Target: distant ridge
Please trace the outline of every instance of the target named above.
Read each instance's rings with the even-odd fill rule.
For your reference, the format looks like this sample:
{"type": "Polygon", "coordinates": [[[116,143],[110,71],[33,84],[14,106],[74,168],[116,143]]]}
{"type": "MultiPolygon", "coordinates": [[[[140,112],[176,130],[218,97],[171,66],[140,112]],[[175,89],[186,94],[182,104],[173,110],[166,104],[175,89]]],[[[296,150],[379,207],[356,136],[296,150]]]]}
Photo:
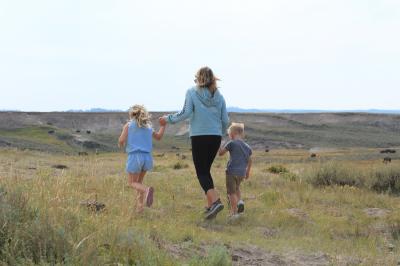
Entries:
{"type": "Polygon", "coordinates": [[[84,110],[80,109],[73,109],[65,111],[66,112],[94,112],[98,113],[105,112],[125,112],[125,111],[117,109],[112,109],[96,108],[93,108],[84,110]]]}
{"type": "MultiPolygon", "coordinates": [[[[365,113],[388,114],[400,114],[400,110],[394,110],[372,109],[367,109],[361,110],[363,109],[349,110],[332,110],[326,109],[328,110],[318,109],[260,109],[252,108],[246,109],[248,108],[232,107],[227,107],[228,112],[245,113],[365,113]]],[[[114,109],[94,108],[84,110],[68,110],[65,112],[122,112],[126,112],[126,110],[114,109]]]]}
{"type": "Polygon", "coordinates": [[[227,108],[228,112],[247,113],[365,113],[388,114],[400,114],[400,109],[398,110],[394,110],[374,109],[365,109],[343,110],[333,110],[325,109],[327,110],[319,109],[255,109],[251,108],[249,109],[237,107],[229,107],[227,108]]]}
{"type": "MultiPolygon", "coordinates": [[[[317,109],[265,109],[249,108],[231,107],[227,107],[228,112],[241,113],[294,113],[292,114],[301,113],[362,113],[385,114],[400,114],[400,110],[370,109],[363,109],[341,110],[317,109]]],[[[88,109],[72,109],[64,111],[53,111],[56,112],[61,112],[84,113],[111,113],[126,112],[127,110],[116,109],[94,108],[88,109]]],[[[26,111],[6,109],[0,109],[0,112],[42,112],[40,111],[26,111]]],[[[165,111],[168,112],[173,112],[178,110],[174,110],[172,111],[165,111]]],[[[165,112],[163,111],[151,111],[154,112],[165,112]]]]}

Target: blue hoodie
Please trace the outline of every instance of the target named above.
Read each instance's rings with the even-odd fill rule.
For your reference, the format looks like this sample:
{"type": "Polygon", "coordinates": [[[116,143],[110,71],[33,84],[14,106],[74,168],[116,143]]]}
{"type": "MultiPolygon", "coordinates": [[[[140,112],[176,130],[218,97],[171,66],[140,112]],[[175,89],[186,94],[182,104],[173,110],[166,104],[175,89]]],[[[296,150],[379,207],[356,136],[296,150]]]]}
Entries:
{"type": "Polygon", "coordinates": [[[227,113],[225,100],[219,90],[216,90],[213,96],[207,88],[203,88],[193,87],[186,92],[185,104],[184,105],[183,110],[177,113],[168,115],[167,122],[173,124],[184,120],[190,118],[190,136],[209,135],[215,135],[224,136],[229,122],[229,118],[227,113]]]}

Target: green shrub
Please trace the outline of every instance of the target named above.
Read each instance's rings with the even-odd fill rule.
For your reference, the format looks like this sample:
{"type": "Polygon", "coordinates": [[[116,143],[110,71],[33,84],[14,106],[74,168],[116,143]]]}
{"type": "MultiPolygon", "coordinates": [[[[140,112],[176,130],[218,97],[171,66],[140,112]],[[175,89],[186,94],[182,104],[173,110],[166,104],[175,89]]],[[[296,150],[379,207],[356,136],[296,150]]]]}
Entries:
{"type": "Polygon", "coordinates": [[[330,163],[319,164],[318,166],[314,166],[311,171],[307,174],[307,180],[312,184],[316,186],[332,186],[330,185],[346,186],[344,185],[351,186],[362,187],[364,184],[362,174],[358,172],[351,169],[347,168],[340,164],[336,162],[328,162],[330,163]]]}
{"type": "Polygon", "coordinates": [[[231,259],[229,254],[227,250],[224,246],[213,246],[208,249],[208,251],[207,256],[203,258],[193,258],[189,264],[191,266],[228,266],[232,265],[231,259]]]}
{"type": "Polygon", "coordinates": [[[293,173],[287,172],[288,173],[283,173],[281,176],[285,179],[292,182],[296,181],[298,179],[297,175],[293,173]]]}
{"type": "Polygon", "coordinates": [[[262,194],[262,199],[264,202],[266,207],[273,206],[278,200],[280,196],[279,192],[272,190],[268,190],[262,194]]]}
{"type": "Polygon", "coordinates": [[[386,192],[393,193],[397,194],[400,193],[400,167],[398,166],[386,166],[388,165],[381,167],[376,169],[372,171],[371,178],[370,188],[378,192],[386,192]]]}
{"type": "Polygon", "coordinates": [[[231,261],[229,254],[227,250],[224,246],[218,246],[214,247],[210,250],[206,259],[204,265],[215,266],[228,266],[232,264],[231,261]]]}
{"type": "Polygon", "coordinates": [[[174,265],[172,261],[167,255],[160,245],[163,241],[159,239],[154,239],[154,235],[146,236],[140,229],[121,227],[112,224],[93,234],[89,234],[88,237],[82,238],[75,247],[75,251],[72,265],[140,265],[144,266],[161,265],[174,265]]]}
{"type": "Polygon", "coordinates": [[[184,163],[178,162],[173,165],[173,169],[177,170],[187,168],[189,167],[189,165],[184,163]]]}
{"type": "Polygon", "coordinates": [[[267,170],[271,173],[278,174],[284,173],[288,173],[289,171],[284,166],[280,165],[274,165],[270,166],[267,170]]]}

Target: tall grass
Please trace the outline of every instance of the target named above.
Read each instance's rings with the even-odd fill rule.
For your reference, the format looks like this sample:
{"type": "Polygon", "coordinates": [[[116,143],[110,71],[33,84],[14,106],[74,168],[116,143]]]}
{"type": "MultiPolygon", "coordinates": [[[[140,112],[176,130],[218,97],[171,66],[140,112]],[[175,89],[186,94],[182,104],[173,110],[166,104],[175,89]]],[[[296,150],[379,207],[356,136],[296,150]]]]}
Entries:
{"type": "Polygon", "coordinates": [[[364,169],[357,169],[346,166],[337,162],[328,162],[326,163],[322,163],[313,167],[306,175],[306,179],[312,184],[316,186],[329,186],[333,185],[344,186],[351,186],[369,189],[378,192],[382,192],[394,194],[400,194],[400,165],[385,165],[377,167],[364,169]]]}
{"type": "Polygon", "coordinates": [[[195,258],[190,261],[189,265],[192,266],[228,266],[232,265],[232,263],[227,250],[224,246],[214,246],[210,248],[209,248],[207,252],[208,254],[206,257],[202,258],[195,258]]]}
{"type": "MultiPolygon", "coordinates": [[[[242,184],[242,194],[246,204],[246,209],[238,224],[231,225],[227,221],[228,210],[224,210],[215,220],[206,223],[202,219],[204,196],[198,184],[193,166],[177,170],[172,167],[177,161],[175,151],[166,153],[160,157],[155,156],[155,170],[146,174],[145,183],[155,187],[156,195],[153,207],[138,216],[134,211],[135,193],[126,184],[124,169],[125,155],[114,153],[83,157],[24,151],[0,151],[0,186],[7,188],[0,195],[0,265],[119,265],[228,265],[232,264],[230,254],[239,247],[256,264],[262,250],[271,255],[280,254],[288,259],[295,250],[307,258],[316,252],[322,252],[334,257],[352,257],[365,259],[369,265],[395,265],[385,248],[386,238],[394,242],[393,254],[399,254],[400,222],[400,212],[398,208],[398,198],[389,193],[369,191],[377,181],[376,171],[389,179],[397,172],[396,160],[390,166],[377,161],[371,162],[379,167],[370,166],[369,162],[344,160],[340,163],[329,164],[308,161],[283,164],[288,173],[272,174],[266,170],[265,153],[255,152],[255,163],[250,179],[242,184]],[[80,201],[95,198],[106,205],[105,211],[98,213],[89,211],[80,205],[80,201]],[[364,212],[364,208],[381,208],[387,210],[385,217],[371,217],[364,212]],[[360,178],[360,183],[349,183],[364,189],[356,189],[347,185],[337,188],[345,178],[360,178]],[[317,177],[331,181],[314,186],[310,184],[317,177]],[[52,169],[51,165],[61,163],[69,167],[65,170],[52,169]],[[38,170],[27,169],[34,165],[38,170]],[[260,251],[256,251],[251,247],[258,247],[260,251]]],[[[225,165],[227,158],[218,157],[213,172],[216,187],[225,204],[225,169],[216,165],[225,165]]],[[[269,165],[282,165],[282,158],[289,159],[302,154],[297,151],[282,151],[269,165]]],[[[297,257],[292,261],[303,259],[297,257]]]]}
{"type": "Polygon", "coordinates": [[[376,191],[381,192],[387,192],[395,194],[400,194],[400,165],[386,165],[373,170],[371,174],[370,184],[370,188],[376,191]]]}
{"type": "Polygon", "coordinates": [[[51,225],[49,219],[46,215],[41,215],[39,211],[30,207],[27,200],[20,191],[7,192],[2,188],[0,199],[0,224],[2,225],[0,229],[0,261],[10,265],[22,264],[30,262],[37,264],[40,263],[47,263],[54,264],[67,262],[69,257],[72,252],[72,246],[63,228],[57,228],[51,225]]]}
{"type": "MultiPolygon", "coordinates": [[[[127,228],[112,224],[104,228],[95,229],[79,223],[79,219],[72,214],[65,218],[63,224],[56,224],[46,211],[35,209],[31,207],[28,200],[20,190],[7,191],[0,186],[0,264],[11,265],[58,265],[62,264],[75,265],[180,265],[167,254],[164,246],[147,235],[139,229],[132,227],[127,228]]],[[[194,257],[189,261],[189,265],[231,265],[231,260],[225,247],[217,246],[209,249],[207,257],[194,257]]]]}
{"type": "Polygon", "coordinates": [[[361,172],[355,170],[344,166],[337,162],[330,162],[324,163],[314,166],[306,175],[307,180],[308,179],[310,183],[316,186],[328,186],[333,185],[346,186],[344,185],[351,186],[361,187],[365,184],[361,172]]]}

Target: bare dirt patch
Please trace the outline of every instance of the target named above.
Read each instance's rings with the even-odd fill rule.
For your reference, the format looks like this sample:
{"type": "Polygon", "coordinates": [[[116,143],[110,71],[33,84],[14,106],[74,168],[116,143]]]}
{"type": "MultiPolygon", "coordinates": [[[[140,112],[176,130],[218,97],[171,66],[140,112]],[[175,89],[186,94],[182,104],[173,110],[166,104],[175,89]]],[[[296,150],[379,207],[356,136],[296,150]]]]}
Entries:
{"type": "Polygon", "coordinates": [[[362,211],[368,216],[373,217],[383,217],[387,216],[390,212],[390,210],[377,208],[367,208],[362,211]]]}
{"type": "Polygon", "coordinates": [[[291,208],[286,210],[288,214],[289,214],[294,217],[299,218],[301,220],[308,220],[309,218],[308,214],[302,210],[300,209],[295,208],[291,208]]]}
{"type": "MultiPolygon", "coordinates": [[[[247,245],[245,246],[238,246],[232,247],[228,245],[225,245],[231,257],[233,265],[238,266],[246,265],[251,266],[278,265],[320,266],[329,265],[331,264],[331,259],[328,255],[321,252],[310,254],[305,254],[298,252],[292,252],[284,254],[279,254],[261,249],[256,246],[247,245]]],[[[189,259],[194,256],[203,257],[207,256],[209,250],[213,247],[208,244],[203,244],[197,245],[190,241],[189,241],[178,244],[169,244],[163,243],[163,246],[169,254],[178,259],[182,258],[189,259]]]]}

